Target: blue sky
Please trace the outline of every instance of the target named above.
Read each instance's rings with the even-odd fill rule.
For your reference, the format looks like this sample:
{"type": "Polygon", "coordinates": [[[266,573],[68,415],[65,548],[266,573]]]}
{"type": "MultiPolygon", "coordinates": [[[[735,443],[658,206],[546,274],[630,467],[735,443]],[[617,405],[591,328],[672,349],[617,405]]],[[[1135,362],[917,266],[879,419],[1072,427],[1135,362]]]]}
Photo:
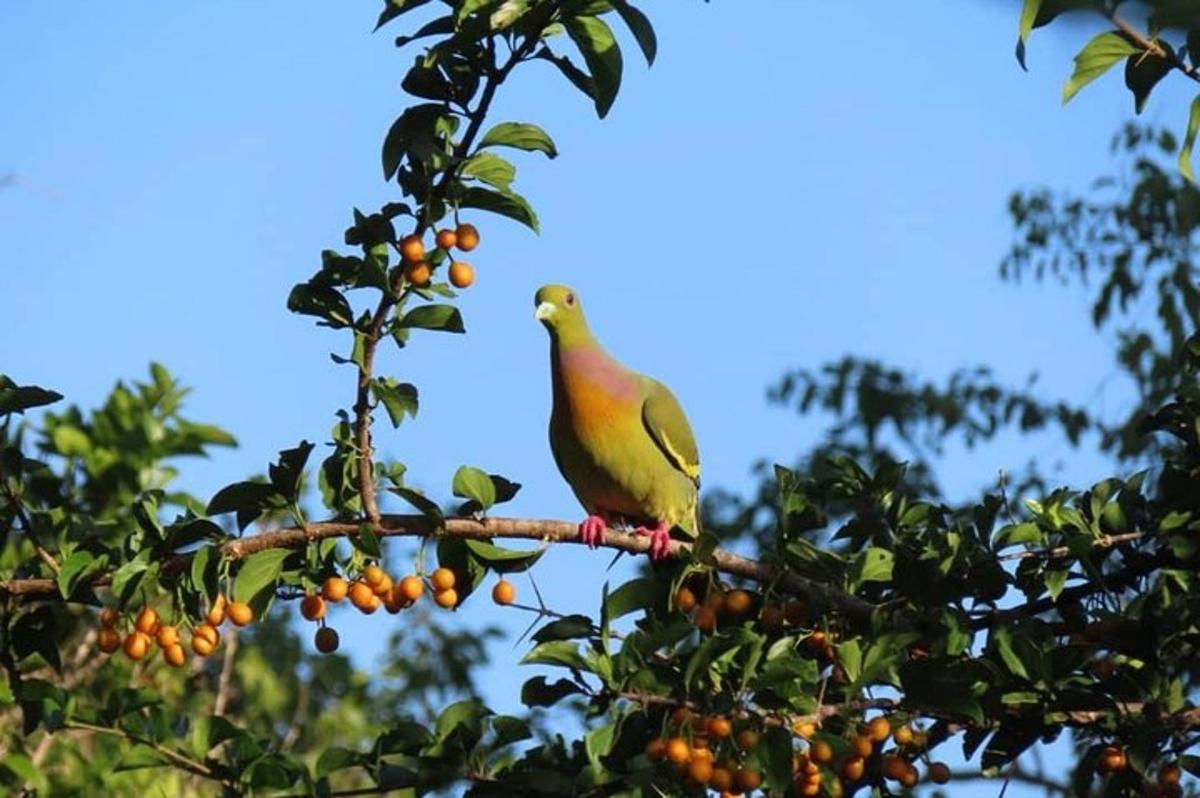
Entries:
{"type": "MultiPolygon", "coordinates": [[[[614,355],[670,384],[687,409],[700,442],[706,486],[749,487],[749,465],[761,455],[786,460],[815,441],[822,425],[765,405],[764,389],[785,367],[814,366],[847,353],[876,357],[934,379],[979,362],[1017,384],[1037,370],[1046,397],[1089,397],[1114,370],[1107,343],[1090,330],[1085,296],[1072,287],[1002,285],[996,267],[1011,238],[1005,200],[1014,187],[1083,187],[1108,166],[1108,137],[1133,110],[1117,70],[1061,108],[1060,89],[1088,29],[1036,31],[1026,74],[1014,63],[1015,2],[735,2],[644,3],[659,33],[659,61],[649,71],[628,42],[624,86],[609,119],[597,121],[589,102],[541,64],[522,70],[502,92],[493,118],[538,121],[556,138],[560,158],[520,157],[517,185],[542,216],[541,237],[499,218],[478,218],[484,243],[472,256],[479,282],[461,298],[469,336],[417,335],[408,350],[383,352],[378,369],[421,387],[421,417],[396,432],[379,426],[380,451],[407,463],[412,482],[444,498],[455,467],[467,461],[525,483],[507,514],[574,519],[580,513],[549,457],[545,432],[549,395],[545,333],[532,319],[532,292],[546,281],[576,286],[595,330],[614,355]]],[[[0,195],[1,371],[93,407],[118,378],[141,378],[154,358],[196,389],[187,406],[191,417],[224,425],[242,446],[184,466],[183,486],[203,495],[264,466],[281,447],[327,439],[335,409],[351,404],[353,373],[328,359],[348,343],[283,307],[290,286],[316,270],[320,249],[339,246],[353,205],[372,210],[399,193],[380,179],[379,150],[384,131],[406,103],[398,83],[414,52],[391,47],[399,26],[370,36],[378,3],[233,2],[203,4],[5,4],[0,7],[0,171],[21,177],[0,195]]],[[[945,472],[950,493],[962,496],[1034,457],[1060,463],[1062,481],[1078,484],[1106,475],[1108,464],[1048,436],[951,453],[945,472]]],[[[549,553],[536,573],[549,602],[560,610],[593,611],[599,596],[608,557],[570,549],[549,553]]],[[[507,642],[496,647],[488,681],[496,707],[516,710],[515,688],[528,674],[507,642]]],[[[1144,119],[1180,130],[1188,97],[1169,79],[1149,103],[1144,119]]],[[[348,621],[343,638],[369,666],[384,636],[348,621]]],[[[527,619],[498,613],[481,598],[465,614],[519,631],[527,619]]],[[[1123,399],[1119,383],[1094,398],[1093,409],[1115,414],[1123,399]]]]}

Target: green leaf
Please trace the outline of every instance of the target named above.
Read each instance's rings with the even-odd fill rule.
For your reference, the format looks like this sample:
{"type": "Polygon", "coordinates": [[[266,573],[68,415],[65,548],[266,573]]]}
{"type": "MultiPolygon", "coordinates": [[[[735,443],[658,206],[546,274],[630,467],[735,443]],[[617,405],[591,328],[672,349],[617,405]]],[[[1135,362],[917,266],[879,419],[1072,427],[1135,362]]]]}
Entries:
{"type": "Polygon", "coordinates": [[[163,756],[153,748],[144,744],[137,744],[123,750],[117,762],[112,768],[115,772],[167,766],[168,762],[163,756]]]}
{"type": "Polygon", "coordinates": [[[509,549],[497,546],[486,541],[467,539],[465,544],[475,558],[481,561],[490,569],[498,573],[515,573],[527,570],[535,564],[547,549],[541,548],[530,551],[509,549]]]}
{"type": "Polygon", "coordinates": [[[358,533],[350,538],[352,545],[359,551],[369,558],[377,560],[382,558],[382,553],[378,537],[372,529],[369,524],[364,523],[359,526],[358,533]]]}
{"type": "Polygon", "coordinates": [[[589,70],[595,89],[595,107],[600,118],[605,117],[614,102],[620,86],[623,64],[621,53],[615,37],[607,24],[597,17],[584,15],[563,20],[565,29],[580,51],[589,70]]]}
{"type": "Polygon", "coordinates": [[[563,666],[582,672],[591,672],[588,664],[579,653],[577,644],[569,640],[555,640],[540,644],[527,653],[521,660],[521,664],[539,664],[563,666]]]}
{"type": "Polygon", "coordinates": [[[464,730],[471,736],[477,739],[482,733],[482,719],[492,713],[477,700],[469,699],[454,703],[445,709],[437,719],[435,731],[436,738],[440,741],[444,741],[457,731],[464,730]]]}
{"type": "Polygon", "coordinates": [[[508,161],[493,153],[485,152],[480,152],[465,161],[460,168],[460,176],[465,177],[473,177],[486,183],[504,192],[509,190],[512,182],[515,178],[515,167],[508,161]]]}
{"type": "Polygon", "coordinates": [[[405,13],[430,2],[430,0],[385,0],[385,5],[384,9],[379,16],[374,30],[377,30],[394,19],[405,13]]]}
{"type": "Polygon", "coordinates": [[[404,499],[437,525],[441,525],[444,519],[441,509],[437,504],[416,490],[401,486],[396,486],[387,489],[404,499]]]}
{"type": "Polygon", "coordinates": [[[491,146],[505,146],[527,151],[537,151],[542,152],[552,159],[558,155],[557,149],[548,134],[540,127],[531,123],[503,122],[492,127],[483,137],[478,146],[481,148],[491,146]]]}
{"type": "Polygon", "coordinates": [[[197,549],[193,556],[190,572],[192,587],[203,594],[208,603],[214,601],[219,591],[219,577],[220,551],[216,546],[206,545],[197,549]]]}
{"type": "Polygon", "coordinates": [[[872,581],[883,582],[892,580],[894,556],[891,551],[877,547],[869,547],[855,556],[851,564],[851,587],[856,588],[863,583],[872,581]]]}
{"type": "Polygon", "coordinates": [[[1069,574],[1068,570],[1062,569],[1047,570],[1044,576],[1044,581],[1048,592],[1051,598],[1056,600],[1063,590],[1069,574]]]}
{"type": "Polygon", "coordinates": [[[1126,58],[1125,73],[1125,81],[1126,85],[1134,95],[1135,113],[1141,113],[1150,94],[1155,85],[1172,70],[1172,65],[1165,59],[1149,53],[1140,53],[1126,58]]]}
{"type": "Polygon", "coordinates": [[[767,787],[775,794],[782,795],[787,792],[792,780],[793,758],[792,739],[788,731],[778,726],[774,726],[765,730],[756,754],[763,767],[763,773],[767,787]]]}
{"type": "Polygon", "coordinates": [[[587,757],[594,767],[598,769],[603,768],[599,759],[609,754],[613,746],[616,728],[615,724],[606,724],[590,730],[584,736],[584,746],[587,757]]]}
{"type": "Polygon", "coordinates": [[[1200,130],[1200,94],[1191,103],[1185,138],[1178,157],[1178,168],[1183,176],[1194,183],[1195,179],[1192,163],[1192,155],[1197,135],[1200,130]]]}
{"type": "Polygon", "coordinates": [[[229,485],[217,492],[210,501],[206,509],[207,515],[217,515],[230,512],[237,512],[239,529],[244,529],[268,508],[277,496],[275,488],[270,483],[245,481],[229,485]]]}
{"type": "Polygon", "coordinates": [[[287,306],[290,311],[301,314],[315,316],[325,320],[328,325],[335,328],[350,326],[353,322],[353,312],[346,298],[337,290],[329,286],[309,282],[295,285],[287,299],[287,306]]]}
{"type": "Polygon", "coordinates": [[[260,594],[273,593],[275,584],[281,573],[284,561],[292,552],[287,549],[270,549],[254,553],[245,558],[237,574],[232,596],[233,600],[250,603],[260,599],[260,594]]]}
{"type": "Polygon", "coordinates": [[[1075,70],[1064,86],[1062,101],[1065,104],[1071,100],[1077,92],[1110,69],[1117,62],[1140,51],[1121,32],[1109,31],[1100,34],[1091,39],[1079,52],[1075,57],[1075,70]]]}
{"type": "Polygon", "coordinates": [[[301,441],[297,447],[280,451],[278,461],[268,466],[268,474],[271,484],[278,495],[297,502],[299,497],[300,482],[304,472],[304,467],[311,452],[315,445],[306,441],[301,441]]]}
{"type": "Polygon", "coordinates": [[[80,583],[104,568],[107,564],[107,554],[96,557],[90,552],[83,550],[75,550],[62,564],[56,579],[61,595],[65,598],[70,597],[80,583]]]}
{"type": "Polygon", "coordinates": [[[316,774],[318,778],[326,776],[333,772],[360,764],[363,758],[357,752],[344,748],[334,746],[325,749],[321,754],[316,765],[316,774]]]}
{"type": "Polygon", "coordinates": [[[569,640],[589,637],[596,630],[590,618],[579,613],[554,620],[535,632],[531,639],[535,642],[540,643],[556,640],[569,640]]]}
{"type": "Polygon", "coordinates": [[[397,323],[400,328],[417,328],[457,333],[465,332],[460,312],[456,307],[444,304],[430,304],[417,307],[407,313],[397,323]]]}
{"type": "Polygon", "coordinates": [[[662,580],[651,577],[642,577],[627,582],[619,587],[608,596],[605,607],[610,619],[615,619],[637,610],[648,610],[664,597],[664,584],[662,580]]]}
{"type": "Polygon", "coordinates": [[[567,679],[560,679],[552,684],[548,684],[545,676],[536,676],[526,681],[521,690],[521,702],[528,707],[546,707],[551,706],[569,695],[582,694],[582,689],[573,682],[567,679]]]}
{"type": "Polygon", "coordinates": [[[15,413],[23,414],[25,410],[54,403],[62,399],[62,394],[33,385],[19,386],[5,375],[0,374],[0,415],[15,413]]]}
{"type": "Polygon", "coordinates": [[[537,233],[540,229],[538,218],[529,203],[521,196],[511,191],[503,192],[472,186],[462,191],[458,200],[460,207],[475,208],[498,214],[522,223],[537,233]]]}
{"type": "Polygon", "coordinates": [[[626,0],[611,0],[617,12],[622,18],[637,42],[643,53],[649,66],[653,65],[657,51],[657,42],[656,35],[650,22],[643,12],[633,6],[626,0]]]}
{"type": "Polygon", "coordinates": [[[496,497],[495,487],[488,473],[474,467],[464,465],[458,468],[453,478],[452,489],[454,495],[463,498],[474,500],[485,511],[495,503],[496,497]]]}
{"type": "Polygon", "coordinates": [[[1019,35],[1017,47],[1017,58],[1021,68],[1027,71],[1025,59],[1025,51],[1028,38],[1033,28],[1043,0],[1024,0],[1023,6],[1019,21],[1019,35]]]}
{"type": "Polygon", "coordinates": [[[1006,627],[1000,627],[992,634],[992,642],[996,645],[996,650],[1010,671],[1015,675],[1028,680],[1030,679],[1030,675],[1021,659],[1013,649],[1013,640],[1011,631],[1006,627]]]}
{"type": "Polygon", "coordinates": [[[91,451],[92,446],[91,441],[84,431],[72,425],[60,424],[54,428],[50,436],[56,452],[66,457],[85,456],[91,451]]]}
{"type": "Polygon", "coordinates": [[[0,761],[0,766],[14,774],[21,783],[28,783],[36,789],[38,794],[49,793],[48,784],[45,776],[29,757],[19,753],[9,752],[0,761]]]}
{"type": "Polygon", "coordinates": [[[375,399],[383,404],[394,427],[399,427],[405,415],[416,418],[419,407],[418,392],[417,387],[409,383],[402,383],[390,377],[381,377],[372,381],[370,388],[375,399]]]}

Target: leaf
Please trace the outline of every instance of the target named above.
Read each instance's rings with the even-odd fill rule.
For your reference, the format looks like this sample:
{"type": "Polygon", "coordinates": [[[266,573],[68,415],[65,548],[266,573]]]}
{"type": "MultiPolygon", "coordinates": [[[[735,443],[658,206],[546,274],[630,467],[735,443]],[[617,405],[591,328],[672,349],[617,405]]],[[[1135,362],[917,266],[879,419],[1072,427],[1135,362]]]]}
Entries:
{"type": "Polygon", "coordinates": [[[229,485],[217,492],[210,501],[206,509],[207,514],[212,516],[235,511],[238,515],[238,524],[240,529],[244,529],[268,507],[277,495],[275,488],[270,484],[262,482],[243,481],[229,485]]]}
{"type": "Polygon", "coordinates": [[[664,584],[662,580],[650,577],[642,577],[627,582],[619,587],[609,595],[605,603],[605,607],[610,619],[615,619],[637,610],[648,610],[663,599],[664,593],[664,584]]]}
{"type": "Polygon", "coordinates": [[[501,715],[492,718],[491,724],[495,734],[494,747],[500,747],[531,738],[532,734],[529,724],[525,720],[515,717],[501,715]]]}
{"type": "Polygon", "coordinates": [[[442,512],[438,505],[416,490],[401,486],[397,486],[387,489],[404,499],[437,525],[441,525],[444,519],[442,512]]]}
{"type": "Polygon", "coordinates": [[[580,614],[574,614],[552,621],[541,628],[532,636],[533,642],[540,643],[556,640],[569,640],[588,637],[593,634],[595,628],[590,618],[580,614]]]}
{"type": "Polygon", "coordinates": [[[1030,676],[1023,662],[1013,649],[1012,642],[1012,632],[1006,627],[1000,627],[992,634],[992,640],[995,644],[998,653],[1011,673],[1029,681],[1030,676]]]}
{"type": "Polygon", "coordinates": [[[407,313],[396,324],[402,328],[417,328],[457,333],[465,332],[460,312],[456,307],[444,304],[430,304],[417,307],[407,313]]]}
{"type": "Polygon", "coordinates": [[[537,151],[545,153],[551,159],[557,157],[558,151],[548,134],[540,127],[531,123],[503,122],[492,127],[483,137],[478,146],[481,148],[491,146],[505,146],[527,151],[537,151]]]}
{"type": "Polygon", "coordinates": [[[193,588],[203,594],[208,603],[214,601],[219,591],[219,575],[220,551],[216,546],[206,545],[197,549],[193,556],[190,573],[193,588]]]}
{"type": "Polygon", "coordinates": [[[480,469],[465,465],[458,468],[453,478],[452,487],[453,495],[473,500],[485,511],[495,503],[496,497],[495,487],[489,475],[480,469]]]}
{"type": "Polygon", "coordinates": [[[0,415],[15,413],[23,414],[25,410],[54,403],[62,399],[62,395],[54,391],[31,385],[19,386],[5,375],[0,374],[0,415]]]}
{"type": "Polygon", "coordinates": [[[1068,578],[1069,572],[1064,569],[1056,569],[1046,571],[1044,578],[1046,588],[1050,596],[1053,600],[1057,600],[1063,589],[1068,578]]]}
{"type": "Polygon", "coordinates": [[[162,755],[153,748],[144,744],[136,744],[131,747],[123,750],[118,760],[112,769],[116,772],[165,766],[169,763],[162,755]]]}
{"type": "Polygon", "coordinates": [[[350,540],[355,549],[361,552],[369,558],[377,560],[382,557],[382,553],[378,537],[372,529],[369,524],[364,523],[360,525],[357,535],[352,536],[350,540]]]}
{"type": "Polygon", "coordinates": [[[616,724],[606,724],[589,730],[584,736],[584,745],[587,757],[594,767],[598,769],[602,768],[600,758],[608,755],[612,748],[615,738],[616,724]]]}
{"type": "Polygon", "coordinates": [[[594,100],[596,93],[595,81],[589,75],[574,64],[567,56],[554,55],[548,48],[544,48],[537,53],[538,57],[549,61],[556,66],[563,75],[580,91],[588,97],[594,100]]]}
{"type": "Polygon", "coordinates": [[[295,285],[287,299],[287,307],[290,311],[301,314],[315,316],[323,319],[331,326],[335,328],[350,326],[353,322],[353,312],[346,298],[334,288],[309,282],[295,285]]]}
{"type": "Polygon", "coordinates": [[[565,666],[574,670],[584,672],[591,672],[587,663],[579,653],[577,643],[567,640],[555,640],[540,644],[527,653],[521,660],[521,664],[539,664],[565,666]]]}
{"type": "Polygon", "coordinates": [[[613,104],[620,86],[623,62],[619,47],[609,26],[597,17],[584,15],[567,19],[562,22],[568,34],[579,49],[589,70],[595,89],[595,106],[599,117],[604,119],[613,104]]]}
{"type": "Polygon", "coordinates": [[[444,741],[453,734],[461,729],[466,730],[471,737],[478,738],[482,733],[482,719],[491,712],[477,700],[467,699],[450,705],[441,714],[436,721],[435,736],[440,741],[444,741]]]}
{"type": "Polygon", "coordinates": [[[546,707],[551,706],[569,695],[583,694],[581,688],[573,682],[567,679],[560,679],[552,684],[548,684],[545,676],[536,676],[526,681],[521,690],[521,702],[528,707],[546,707]]]}
{"type": "Polygon", "coordinates": [[[532,208],[524,198],[514,192],[500,192],[473,186],[462,191],[458,199],[460,207],[475,208],[498,214],[522,223],[537,233],[540,229],[538,219],[532,208]]]}
{"type": "Polygon", "coordinates": [[[409,383],[402,383],[390,377],[383,377],[373,380],[370,387],[375,399],[383,404],[394,427],[399,427],[405,415],[416,418],[419,407],[418,392],[417,387],[409,383]]]}
{"type": "Polygon", "coordinates": [[[301,441],[297,447],[280,451],[278,462],[268,467],[268,473],[272,486],[279,495],[293,501],[298,501],[300,481],[303,475],[305,464],[315,445],[306,441],[301,441]]]}
{"type": "Polygon", "coordinates": [[[657,42],[656,35],[650,22],[643,12],[633,6],[626,0],[611,0],[613,5],[633,35],[644,55],[649,66],[653,65],[657,52],[657,42]]]}
{"type": "Polygon", "coordinates": [[[1043,0],[1024,0],[1023,6],[1019,21],[1017,52],[1017,59],[1022,69],[1027,71],[1025,59],[1025,50],[1028,39],[1038,15],[1043,0]]]}
{"type": "Polygon", "coordinates": [[[363,759],[357,752],[344,748],[333,746],[323,750],[316,764],[316,774],[318,778],[326,776],[333,772],[357,765],[362,763],[363,759]]]}
{"type": "Polygon", "coordinates": [[[465,543],[472,554],[489,568],[498,573],[515,573],[527,570],[535,564],[547,549],[541,548],[530,551],[506,549],[485,541],[467,539],[465,543]]]}
{"type": "Polygon", "coordinates": [[[892,579],[894,556],[891,551],[877,547],[868,547],[853,558],[851,572],[851,584],[856,587],[864,582],[886,582],[892,579]]]}
{"type": "Polygon", "coordinates": [[[1074,58],[1075,70],[1064,86],[1062,101],[1064,105],[1071,100],[1077,92],[1103,74],[1117,62],[1140,51],[1127,38],[1117,31],[1108,31],[1095,36],[1084,46],[1074,58]]]}
{"type": "Polygon", "coordinates": [[[1155,55],[1146,53],[1141,53],[1127,57],[1124,76],[1126,85],[1134,95],[1135,111],[1139,115],[1143,110],[1146,102],[1154,86],[1171,71],[1172,65],[1165,59],[1155,55]]]}
{"type": "Polygon", "coordinates": [[[1200,130],[1200,95],[1193,99],[1190,109],[1185,138],[1178,157],[1178,168],[1182,175],[1194,183],[1195,179],[1192,163],[1192,155],[1197,135],[1200,130]]]}
{"type": "Polygon", "coordinates": [[[51,434],[51,439],[56,452],[66,457],[85,456],[90,452],[92,447],[90,439],[84,431],[72,425],[60,424],[54,428],[51,434]]]}
{"type": "Polygon", "coordinates": [[[56,579],[61,595],[65,598],[70,597],[79,584],[95,573],[103,569],[107,564],[107,554],[96,557],[90,552],[83,550],[76,550],[62,563],[56,579]]]}
{"type": "Polygon", "coordinates": [[[463,177],[474,177],[504,192],[509,190],[512,182],[515,178],[515,167],[508,161],[493,153],[485,152],[480,152],[470,158],[461,165],[459,174],[463,177]]]}
{"type": "Polygon", "coordinates": [[[783,795],[787,791],[793,777],[793,752],[791,735],[784,729],[778,726],[773,726],[764,731],[757,753],[758,758],[762,765],[767,787],[775,794],[783,795]]]}
{"type": "Polygon", "coordinates": [[[380,13],[374,30],[378,30],[386,24],[396,18],[405,13],[430,2],[430,0],[386,0],[384,10],[380,13]]]}
{"type": "Polygon", "coordinates": [[[275,584],[282,571],[283,562],[292,552],[287,549],[269,549],[254,553],[245,558],[237,573],[232,596],[233,600],[250,603],[256,600],[260,595],[269,592],[273,593],[275,584]]]}

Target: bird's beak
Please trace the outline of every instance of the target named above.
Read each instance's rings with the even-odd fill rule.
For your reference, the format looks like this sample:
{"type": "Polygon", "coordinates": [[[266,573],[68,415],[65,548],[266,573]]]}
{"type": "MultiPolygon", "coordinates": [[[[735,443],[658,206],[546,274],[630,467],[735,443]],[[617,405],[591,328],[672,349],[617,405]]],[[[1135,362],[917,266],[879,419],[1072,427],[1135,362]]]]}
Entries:
{"type": "Polygon", "coordinates": [[[535,320],[542,321],[548,319],[556,312],[557,308],[551,302],[543,301],[536,306],[535,313],[535,320]]]}

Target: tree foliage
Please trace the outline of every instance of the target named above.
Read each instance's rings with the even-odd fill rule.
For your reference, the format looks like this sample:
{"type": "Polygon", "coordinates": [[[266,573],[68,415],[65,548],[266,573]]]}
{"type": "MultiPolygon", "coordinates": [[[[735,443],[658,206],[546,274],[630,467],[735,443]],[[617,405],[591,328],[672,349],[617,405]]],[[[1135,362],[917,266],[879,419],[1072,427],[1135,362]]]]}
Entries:
{"type": "MultiPolygon", "coordinates": [[[[494,517],[521,485],[481,467],[463,465],[441,498],[411,488],[404,464],[375,459],[375,422],[386,417],[395,430],[419,416],[419,388],[376,371],[378,346],[413,347],[429,332],[465,333],[447,267],[479,237],[466,220],[492,213],[538,229],[532,204],[517,193],[509,149],[555,158],[557,145],[536,123],[490,118],[493,99],[515,68],[552,67],[605,117],[619,93],[626,36],[653,63],[657,46],[649,19],[625,0],[388,0],[377,27],[403,30],[396,46],[422,45],[401,85],[415,99],[386,132],[380,161],[401,195],[369,214],[355,208],[343,251],[323,251],[317,272],[291,289],[286,307],[341,335],[339,362],[353,375],[353,403],[336,412],[327,454],[318,464],[307,440],[282,450],[262,475],[230,483],[206,501],[172,489],[179,459],[235,443],[226,431],[182,417],[183,388],[158,364],[146,383],[118,384],[99,410],[58,409],[58,393],[0,376],[0,699],[0,783],[23,794],[133,794],[156,786],[176,795],[393,795],[680,796],[761,791],[771,795],[893,795],[950,778],[939,753],[952,745],[987,773],[1014,777],[1023,752],[1071,732],[1081,753],[1067,783],[1044,782],[1074,796],[1179,795],[1178,767],[1198,775],[1200,600],[1200,387],[1200,343],[1190,241],[1196,192],[1139,148],[1174,149],[1169,136],[1131,130],[1123,140],[1135,157],[1132,180],[1112,182],[1116,196],[1061,200],[1041,191],[1014,197],[1017,240],[1003,274],[1099,278],[1095,324],[1121,319],[1142,291],[1154,293],[1160,326],[1122,329],[1117,358],[1140,388],[1138,408],[1117,423],[997,382],[985,368],[960,371],[943,386],[861,357],[783,375],[772,400],[835,415],[827,440],[793,467],[773,466],[756,497],[710,500],[708,533],[672,547],[669,562],[623,584],[605,587],[592,616],[559,614],[539,600],[523,662],[562,671],[528,678],[521,691],[526,717],[497,715],[483,703],[474,677],[489,630],[446,631],[423,593],[448,610],[472,600],[486,578],[535,568],[545,546],[579,540],[571,523],[494,517]],[[938,453],[954,435],[971,445],[1010,427],[1027,432],[1055,427],[1077,445],[1095,431],[1119,464],[1141,469],[1079,488],[1048,487],[1018,506],[1003,484],[966,503],[949,504],[937,484],[938,453]],[[391,650],[380,681],[366,682],[336,650],[328,603],[406,614],[417,635],[391,650]],[[396,537],[416,542],[414,581],[393,579],[381,570],[396,537]],[[293,602],[318,626],[313,651],[287,619],[293,602]],[[562,709],[584,725],[579,740],[557,734],[546,718],[562,709]],[[728,538],[753,534],[755,560],[721,548],[728,538]],[[385,499],[412,505],[409,515],[383,513],[385,499]],[[540,542],[510,549],[502,538],[540,542]]],[[[1031,30],[1070,8],[1099,11],[1118,26],[1085,46],[1065,93],[1068,98],[1123,58],[1139,106],[1163,74],[1191,69],[1161,38],[1137,35],[1109,4],[1028,2],[1021,17],[1019,58],[1031,30]]],[[[616,532],[607,546],[644,553],[647,541],[616,532]]],[[[1165,5],[1152,4],[1155,21],[1182,26],[1165,5]]]]}

